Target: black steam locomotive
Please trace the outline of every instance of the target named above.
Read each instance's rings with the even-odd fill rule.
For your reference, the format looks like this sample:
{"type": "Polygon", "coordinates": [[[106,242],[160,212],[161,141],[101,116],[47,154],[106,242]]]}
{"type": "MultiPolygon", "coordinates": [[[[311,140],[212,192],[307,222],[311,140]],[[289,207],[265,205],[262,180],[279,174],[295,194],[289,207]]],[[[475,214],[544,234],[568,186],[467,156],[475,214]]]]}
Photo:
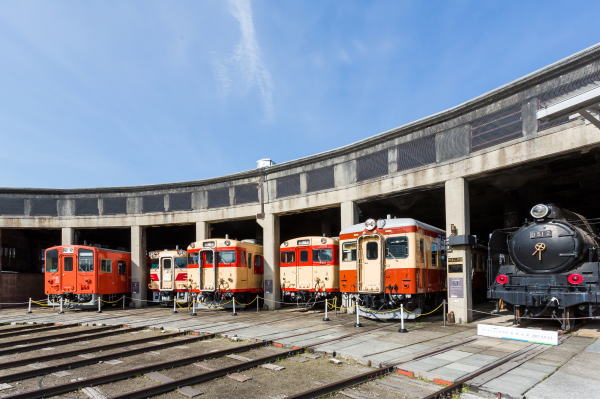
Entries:
{"type": "Polygon", "coordinates": [[[510,307],[514,308],[515,322],[520,323],[521,319],[549,317],[559,321],[563,329],[570,330],[573,326],[574,319],[578,317],[594,316],[600,308],[600,251],[598,238],[588,220],[580,215],[552,205],[539,204],[533,207],[530,213],[534,220],[516,229],[497,230],[492,233],[489,245],[488,298],[501,300],[510,307]]]}

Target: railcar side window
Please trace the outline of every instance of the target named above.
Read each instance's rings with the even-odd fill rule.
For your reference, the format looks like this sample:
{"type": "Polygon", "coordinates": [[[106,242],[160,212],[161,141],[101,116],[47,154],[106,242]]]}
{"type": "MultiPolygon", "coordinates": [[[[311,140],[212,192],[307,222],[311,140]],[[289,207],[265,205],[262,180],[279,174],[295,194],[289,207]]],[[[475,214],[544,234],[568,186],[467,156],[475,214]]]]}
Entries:
{"type": "Polygon", "coordinates": [[[126,262],[124,261],[118,261],[118,273],[121,275],[125,275],[126,273],[126,262]]]}
{"type": "Polygon", "coordinates": [[[313,249],[312,256],[313,263],[314,262],[331,262],[333,254],[331,253],[333,252],[331,248],[326,248],[328,249],[313,249]]]}
{"type": "Polygon", "coordinates": [[[283,251],[285,252],[281,252],[281,263],[294,263],[295,261],[295,252],[293,251],[283,251]]]}
{"type": "Polygon", "coordinates": [[[236,252],[234,251],[221,251],[217,252],[217,262],[220,263],[235,263],[236,261],[236,252]]]}
{"type": "Polygon", "coordinates": [[[356,242],[347,242],[342,245],[342,261],[346,262],[351,261],[356,261],[357,257],[357,255],[356,242]]]}
{"type": "Polygon", "coordinates": [[[101,262],[101,271],[107,273],[112,273],[112,260],[106,259],[102,259],[101,262]]]}
{"type": "Polygon", "coordinates": [[[307,250],[304,250],[300,251],[300,262],[308,262],[309,256],[308,257],[308,252],[307,250]]]}
{"type": "Polygon", "coordinates": [[[385,254],[386,252],[386,259],[403,259],[408,257],[408,237],[404,236],[395,237],[387,238],[385,243],[386,247],[385,254]]]}
{"type": "MultiPolygon", "coordinates": [[[[54,249],[55,250],[50,250],[46,252],[46,272],[57,272],[58,270],[58,250],[54,249]]],[[[5,250],[7,249],[6,247],[5,250]]]]}
{"type": "Polygon", "coordinates": [[[73,257],[69,256],[70,257],[64,257],[63,260],[63,271],[73,271],[73,257]]]}
{"type": "Polygon", "coordinates": [[[186,268],[187,266],[186,258],[184,257],[176,257],[175,260],[175,267],[178,268],[186,268]]]}
{"type": "Polygon", "coordinates": [[[241,250],[241,266],[246,266],[246,252],[245,250],[241,250]]]}
{"type": "Polygon", "coordinates": [[[366,244],[366,258],[369,260],[374,260],[378,259],[378,243],[376,242],[371,241],[366,244]]]}
{"type": "Polygon", "coordinates": [[[189,253],[188,256],[188,264],[198,264],[198,253],[196,252],[192,253],[189,253]]]}
{"type": "Polygon", "coordinates": [[[89,272],[93,271],[94,267],[94,259],[92,250],[84,249],[78,249],[78,272],[89,272]]]}
{"type": "Polygon", "coordinates": [[[438,265],[438,244],[435,242],[434,241],[431,245],[431,255],[432,265],[433,267],[437,267],[438,265]]]}
{"type": "Polygon", "coordinates": [[[425,254],[424,241],[425,240],[421,239],[419,241],[419,247],[421,262],[422,263],[424,264],[425,262],[425,254]]]}
{"type": "Polygon", "coordinates": [[[247,262],[248,268],[252,268],[252,254],[250,253],[248,253],[248,260],[247,262]]]}

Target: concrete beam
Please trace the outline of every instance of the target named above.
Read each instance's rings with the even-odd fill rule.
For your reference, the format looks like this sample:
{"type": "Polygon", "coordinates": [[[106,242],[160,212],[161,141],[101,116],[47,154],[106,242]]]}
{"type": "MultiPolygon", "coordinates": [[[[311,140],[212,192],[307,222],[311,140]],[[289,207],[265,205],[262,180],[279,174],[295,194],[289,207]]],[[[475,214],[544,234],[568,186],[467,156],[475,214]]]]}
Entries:
{"type": "Polygon", "coordinates": [[[73,228],[69,227],[63,227],[61,230],[61,241],[62,245],[74,245],[75,237],[75,232],[73,228]]]}
{"type": "Polygon", "coordinates": [[[147,293],[147,279],[148,273],[146,259],[146,232],[143,226],[135,225],[131,227],[131,269],[132,267],[131,293],[134,300],[132,305],[139,308],[146,305],[147,293]]]}
{"type": "MultiPolygon", "coordinates": [[[[448,261],[448,312],[453,312],[457,323],[467,323],[472,321],[472,309],[471,250],[469,246],[453,246],[447,255],[448,261]]],[[[447,235],[470,235],[470,213],[468,184],[464,178],[456,178],[445,182],[445,201],[446,229],[447,235]]]]}
{"type": "Polygon", "coordinates": [[[280,308],[281,292],[280,284],[279,263],[280,235],[280,216],[268,212],[263,219],[256,221],[263,227],[263,246],[264,268],[263,282],[264,286],[265,308],[272,310],[280,308]]]}

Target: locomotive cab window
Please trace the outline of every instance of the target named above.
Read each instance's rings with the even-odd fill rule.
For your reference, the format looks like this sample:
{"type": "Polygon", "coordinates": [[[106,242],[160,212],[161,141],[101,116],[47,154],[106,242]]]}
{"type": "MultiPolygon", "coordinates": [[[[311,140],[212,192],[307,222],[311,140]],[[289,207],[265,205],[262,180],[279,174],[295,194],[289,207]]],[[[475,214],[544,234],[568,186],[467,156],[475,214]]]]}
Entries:
{"type": "MultiPolygon", "coordinates": [[[[46,252],[46,272],[57,272],[58,270],[58,250],[54,249],[55,250],[50,250],[46,252]]],[[[7,249],[6,247],[5,250],[7,249]]]]}
{"type": "Polygon", "coordinates": [[[112,273],[112,260],[106,259],[102,259],[101,262],[101,271],[107,273],[112,273]]]}
{"type": "Polygon", "coordinates": [[[89,272],[93,271],[94,267],[94,259],[92,250],[84,249],[79,249],[78,254],[78,272],[89,272]]]}
{"type": "Polygon", "coordinates": [[[124,261],[118,261],[118,273],[121,275],[125,275],[126,273],[126,262],[124,261]]]}
{"type": "Polygon", "coordinates": [[[217,262],[227,264],[236,262],[236,252],[234,251],[220,251],[218,252],[217,253],[217,262]]]}
{"type": "Polygon", "coordinates": [[[366,244],[366,256],[367,260],[374,260],[378,259],[378,243],[376,242],[371,241],[366,244]]]}
{"type": "Polygon", "coordinates": [[[300,262],[304,263],[307,262],[308,262],[309,256],[308,257],[308,252],[307,250],[304,250],[300,251],[300,262]]]}
{"type": "Polygon", "coordinates": [[[405,236],[395,237],[387,238],[385,243],[386,247],[386,259],[403,259],[408,257],[408,238],[405,236]]]}
{"type": "Polygon", "coordinates": [[[332,250],[331,248],[328,248],[324,249],[314,249],[312,253],[312,258],[313,262],[331,262],[333,254],[332,255],[332,250]]]}
{"type": "Polygon", "coordinates": [[[63,270],[66,271],[73,271],[73,257],[69,256],[70,257],[64,257],[63,260],[63,270]]]}
{"type": "Polygon", "coordinates": [[[285,251],[281,253],[281,263],[294,263],[295,261],[295,252],[293,251],[285,251]]]}
{"type": "Polygon", "coordinates": [[[178,268],[186,268],[187,266],[187,262],[185,257],[176,257],[175,260],[175,267],[178,268]]]}
{"type": "Polygon", "coordinates": [[[342,245],[342,262],[356,261],[357,257],[357,255],[356,242],[347,242],[342,245]]]}
{"type": "Polygon", "coordinates": [[[198,253],[196,252],[194,253],[190,253],[188,254],[188,258],[187,263],[190,264],[198,264],[198,253]]]}

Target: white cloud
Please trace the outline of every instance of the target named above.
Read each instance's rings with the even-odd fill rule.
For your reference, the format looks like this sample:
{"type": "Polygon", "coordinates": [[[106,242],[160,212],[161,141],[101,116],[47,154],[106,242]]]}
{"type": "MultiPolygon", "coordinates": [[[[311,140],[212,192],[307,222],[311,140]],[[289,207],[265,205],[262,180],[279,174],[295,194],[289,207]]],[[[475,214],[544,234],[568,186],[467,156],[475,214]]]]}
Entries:
{"type": "Polygon", "coordinates": [[[262,59],[260,47],[256,35],[251,5],[249,0],[229,0],[229,11],[239,24],[240,32],[240,38],[231,57],[224,62],[214,62],[214,71],[222,93],[226,97],[231,91],[234,81],[230,74],[230,69],[237,69],[242,76],[247,89],[256,88],[260,94],[265,115],[267,120],[272,120],[274,112],[273,101],[273,86],[270,72],[262,59]]]}

